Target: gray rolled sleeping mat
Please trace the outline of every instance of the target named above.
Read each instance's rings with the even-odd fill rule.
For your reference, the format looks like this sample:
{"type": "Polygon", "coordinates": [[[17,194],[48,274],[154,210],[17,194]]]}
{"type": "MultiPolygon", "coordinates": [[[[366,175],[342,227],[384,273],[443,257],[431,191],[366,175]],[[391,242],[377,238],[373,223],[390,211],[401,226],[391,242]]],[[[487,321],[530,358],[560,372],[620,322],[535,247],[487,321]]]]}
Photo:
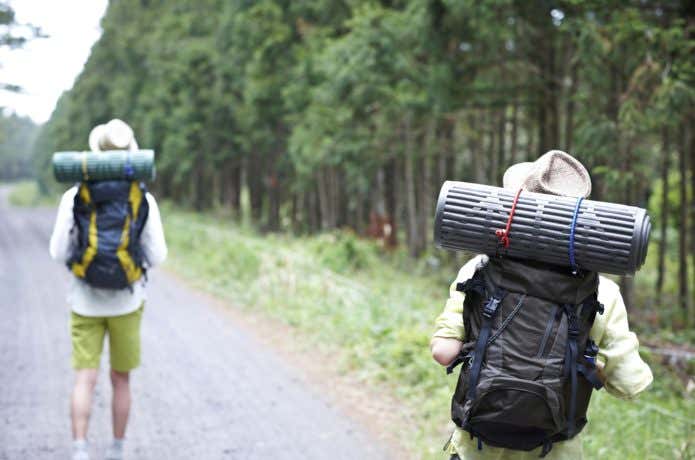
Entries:
{"type": "Polygon", "coordinates": [[[60,182],[68,182],[114,180],[125,180],[148,181],[154,180],[155,176],[154,150],[125,151],[117,150],[94,153],[90,152],[54,152],[52,161],[55,179],[60,182]]]}
{"type": "Polygon", "coordinates": [[[452,181],[447,181],[442,186],[437,204],[434,229],[434,240],[438,247],[496,255],[504,255],[520,259],[533,260],[571,268],[614,274],[631,274],[638,270],[646,260],[651,224],[645,209],[631,206],[575,198],[512,190],[486,185],[452,181]]]}

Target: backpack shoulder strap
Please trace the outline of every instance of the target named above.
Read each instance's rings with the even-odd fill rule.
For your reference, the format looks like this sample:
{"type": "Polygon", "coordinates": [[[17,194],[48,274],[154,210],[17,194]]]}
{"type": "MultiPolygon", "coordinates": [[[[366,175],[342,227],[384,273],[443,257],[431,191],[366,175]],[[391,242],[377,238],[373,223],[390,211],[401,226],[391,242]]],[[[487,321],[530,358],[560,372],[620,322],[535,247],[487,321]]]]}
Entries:
{"type": "Polygon", "coordinates": [[[577,390],[578,383],[577,380],[578,339],[580,331],[580,324],[575,311],[576,306],[570,304],[566,304],[562,306],[567,319],[568,331],[564,370],[565,378],[569,377],[570,381],[570,394],[567,427],[568,435],[570,438],[574,436],[576,427],[575,425],[577,390]]]}
{"type": "Polygon", "coordinates": [[[498,288],[492,296],[487,299],[482,312],[482,322],[481,329],[476,342],[471,367],[467,398],[471,400],[475,398],[477,386],[484,357],[488,344],[488,340],[491,332],[493,320],[498,310],[500,304],[506,295],[506,290],[498,288]]]}
{"type": "MultiPolygon", "coordinates": [[[[86,182],[80,182],[74,202],[82,204],[89,209],[89,222],[87,230],[87,246],[78,259],[73,261],[69,267],[75,276],[81,278],[85,278],[87,271],[95,256],[96,256],[98,243],[97,218],[96,208],[93,205],[90,189],[86,182]]],[[[73,207],[73,213],[77,212],[78,206],[73,207]]],[[[77,215],[75,213],[75,222],[77,223],[77,215]]]]}
{"type": "Polygon", "coordinates": [[[143,273],[142,268],[135,261],[129,251],[130,244],[133,233],[134,223],[137,221],[144,195],[139,183],[136,181],[131,181],[128,197],[128,207],[129,215],[126,217],[120,243],[116,253],[122,268],[130,285],[140,278],[143,273]]]}
{"type": "Polygon", "coordinates": [[[133,181],[130,186],[130,189],[128,197],[129,207],[132,221],[134,222],[137,220],[141,205],[143,200],[146,199],[145,194],[146,193],[143,187],[139,182],[133,181]]]}
{"type": "Polygon", "coordinates": [[[471,356],[470,352],[472,348],[468,342],[471,334],[469,318],[471,301],[471,294],[475,294],[481,298],[487,298],[487,288],[482,275],[482,271],[484,267],[477,268],[472,277],[462,282],[456,283],[456,290],[466,295],[462,312],[466,336],[465,341],[466,342],[457,356],[446,368],[446,373],[451,374],[458,365],[468,362],[471,356]],[[470,306],[467,309],[466,305],[470,306]]]}

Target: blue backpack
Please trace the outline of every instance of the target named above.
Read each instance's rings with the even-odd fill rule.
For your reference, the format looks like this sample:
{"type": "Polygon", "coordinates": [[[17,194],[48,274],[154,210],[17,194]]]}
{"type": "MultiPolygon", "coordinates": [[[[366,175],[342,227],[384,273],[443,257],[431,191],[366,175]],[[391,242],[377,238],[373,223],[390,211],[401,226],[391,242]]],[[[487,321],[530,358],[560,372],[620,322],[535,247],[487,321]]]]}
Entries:
{"type": "Polygon", "coordinates": [[[145,274],[143,251],[140,242],[140,237],[148,216],[149,208],[146,198],[147,191],[145,185],[134,181],[112,180],[108,181],[81,182],[75,198],[73,209],[75,227],[77,231],[77,244],[67,264],[72,273],[93,287],[107,289],[119,289],[132,288],[132,284],[145,274]]]}

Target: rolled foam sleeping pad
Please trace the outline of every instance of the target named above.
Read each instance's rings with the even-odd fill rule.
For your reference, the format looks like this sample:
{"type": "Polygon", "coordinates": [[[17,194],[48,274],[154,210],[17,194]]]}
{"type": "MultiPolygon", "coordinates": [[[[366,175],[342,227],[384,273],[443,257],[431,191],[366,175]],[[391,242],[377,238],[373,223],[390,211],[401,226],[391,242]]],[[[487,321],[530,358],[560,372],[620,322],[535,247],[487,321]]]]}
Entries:
{"type": "Polygon", "coordinates": [[[55,179],[60,182],[76,182],[88,180],[127,180],[150,181],[155,179],[154,150],[145,150],[129,151],[116,150],[95,153],[91,152],[54,152],[52,161],[55,179]]]}
{"type": "MultiPolygon", "coordinates": [[[[442,186],[437,204],[434,229],[434,240],[438,247],[487,254],[491,256],[501,255],[571,267],[570,248],[571,235],[578,199],[523,191],[519,195],[509,234],[509,245],[505,248],[495,231],[505,229],[517,191],[491,186],[463,182],[447,181],[442,186]]],[[[650,219],[645,209],[631,206],[582,199],[577,210],[573,237],[574,267],[586,270],[620,275],[634,273],[642,266],[646,258],[651,227],[650,219]]]]}

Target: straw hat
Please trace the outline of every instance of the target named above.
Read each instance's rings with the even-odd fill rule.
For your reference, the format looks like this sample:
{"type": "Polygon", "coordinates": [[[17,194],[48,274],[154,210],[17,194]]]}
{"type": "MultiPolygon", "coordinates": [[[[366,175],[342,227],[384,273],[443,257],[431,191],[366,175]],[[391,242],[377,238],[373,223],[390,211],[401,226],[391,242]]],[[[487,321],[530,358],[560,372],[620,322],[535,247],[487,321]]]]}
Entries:
{"type": "Polygon", "coordinates": [[[520,188],[532,192],[575,197],[588,197],[591,192],[591,181],[588,171],[580,162],[570,155],[560,150],[550,150],[533,162],[525,162],[516,164],[508,168],[504,174],[503,183],[504,188],[517,190],[520,188]]]}
{"type": "Polygon", "coordinates": [[[138,148],[132,128],[120,119],[113,119],[107,123],[95,126],[91,131],[89,135],[89,146],[91,151],[96,152],[100,152],[108,150],[137,150],[138,148]]]}

